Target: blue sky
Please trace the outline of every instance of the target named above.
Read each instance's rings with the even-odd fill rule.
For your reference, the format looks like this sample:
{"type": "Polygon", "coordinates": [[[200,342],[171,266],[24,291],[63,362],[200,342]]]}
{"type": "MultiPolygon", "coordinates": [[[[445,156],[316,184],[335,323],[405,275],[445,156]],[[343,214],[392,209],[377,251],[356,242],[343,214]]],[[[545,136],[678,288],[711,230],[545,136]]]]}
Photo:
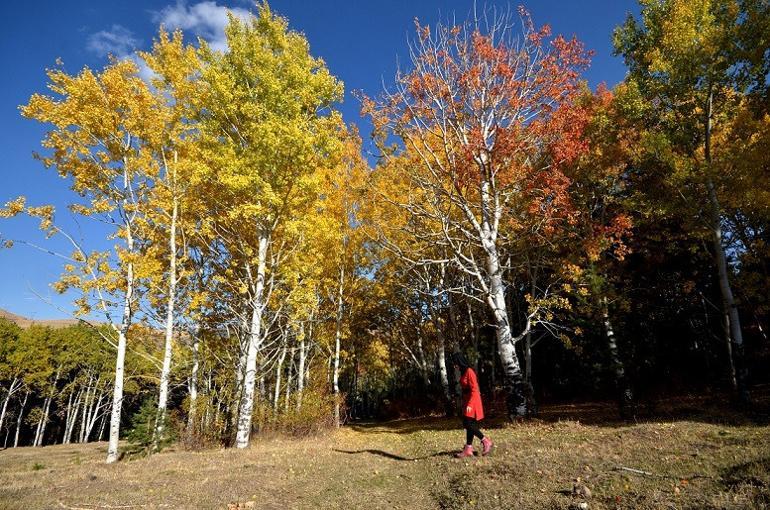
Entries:
{"type": "MultiPolygon", "coordinates": [[[[127,54],[134,49],[148,49],[160,21],[221,44],[225,7],[244,15],[254,4],[244,1],[117,0],[98,2],[91,0],[34,0],[25,2],[10,1],[0,2],[0,68],[7,70],[0,87],[0,204],[24,194],[31,204],[53,203],[60,211],[73,198],[67,182],[32,158],[32,152],[38,150],[46,127],[20,117],[17,106],[26,102],[32,93],[45,91],[46,71],[60,56],[67,70],[74,73],[84,66],[99,68],[106,62],[106,53],[127,54]]],[[[386,0],[271,0],[271,9],[288,18],[291,27],[306,34],[313,54],[323,58],[332,72],[345,83],[346,99],[340,107],[347,121],[358,124],[363,134],[369,133],[366,120],[359,118],[359,105],[350,92],[359,89],[372,96],[393,78],[398,57],[405,62],[407,38],[412,36],[415,16],[429,25],[454,14],[459,19],[465,18],[472,8],[473,0],[386,0]]],[[[611,86],[622,80],[626,72],[621,59],[612,56],[611,32],[629,13],[638,13],[636,0],[529,0],[523,4],[530,10],[537,25],[549,23],[555,33],[578,36],[596,54],[585,77],[593,88],[603,81],[611,86]]],[[[62,261],[49,254],[18,244],[11,250],[0,250],[0,308],[39,319],[66,317],[70,308],[68,296],[57,296],[49,287],[61,273],[62,261]]],[[[19,218],[0,222],[1,237],[28,240],[51,250],[67,249],[59,239],[44,240],[33,221],[19,218]]],[[[94,249],[102,247],[94,227],[81,220],[80,225],[63,213],[57,219],[94,249]]],[[[508,2],[488,0],[486,6],[515,7],[522,1],[508,2]]]]}

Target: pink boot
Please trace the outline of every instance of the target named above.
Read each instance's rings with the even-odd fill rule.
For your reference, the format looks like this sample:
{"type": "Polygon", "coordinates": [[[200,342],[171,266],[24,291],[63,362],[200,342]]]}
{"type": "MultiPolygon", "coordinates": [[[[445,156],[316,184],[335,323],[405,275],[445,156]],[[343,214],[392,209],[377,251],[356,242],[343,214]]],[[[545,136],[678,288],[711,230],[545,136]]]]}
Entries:
{"type": "Polygon", "coordinates": [[[492,448],[493,444],[491,440],[490,440],[488,436],[486,436],[481,440],[483,448],[482,451],[482,456],[485,456],[489,454],[492,448]]]}
{"type": "Polygon", "coordinates": [[[454,457],[459,458],[471,457],[474,455],[474,451],[472,445],[466,445],[462,451],[463,452],[456,453],[454,457]]]}

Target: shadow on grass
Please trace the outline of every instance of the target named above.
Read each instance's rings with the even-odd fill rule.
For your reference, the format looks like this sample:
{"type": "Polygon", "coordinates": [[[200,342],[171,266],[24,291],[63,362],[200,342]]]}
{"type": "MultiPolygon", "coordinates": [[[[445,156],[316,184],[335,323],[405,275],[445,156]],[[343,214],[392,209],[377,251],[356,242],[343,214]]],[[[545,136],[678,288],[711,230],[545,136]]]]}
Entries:
{"type": "Polygon", "coordinates": [[[409,458],[381,450],[371,449],[367,449],[351,451],[337,449],[333,449],[334,452],[349,454],[368,454],[375,455],[398,461],[415,461],[438,457],[451,456],[458,451],[455,450],[451,451],[443,451],[428,455],[409,458]]]}
{"type": "Polygon", "coordinates": [[[458,418],[450,418],[434,416],[411,418],[392,420],[381,422],[364,422],[353,424],[351,427],[354,431],[364,433],[386,433],[409,434],[421,431],[439,431],[458,430],[462,429],[462,421],[458,418]]]}
{"type": "MultiPolygon", "coordinates": [[[[722,472],[721,480],[724,485],[729,488],[735,488],[741,485],[750,485],[770,491],[770,456],[768,457],[737,464],[722,472]]],[[[766,493],[770,498],[770,492],[766,493]]]]}

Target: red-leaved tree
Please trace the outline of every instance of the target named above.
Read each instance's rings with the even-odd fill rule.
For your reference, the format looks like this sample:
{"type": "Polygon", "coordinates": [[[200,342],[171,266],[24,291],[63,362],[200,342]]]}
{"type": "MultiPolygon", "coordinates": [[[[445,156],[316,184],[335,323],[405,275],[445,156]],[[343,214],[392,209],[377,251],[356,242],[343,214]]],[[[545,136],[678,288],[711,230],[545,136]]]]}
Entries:
{"type": "Polygon", "coordinates": [[[576,38],[552,37],[548,25],[536,30],[526,9],[519,8],[519,16],[489,12],[458,25],[421,26],[417,21],[417,37],[410,45],[410,71],[397,73],[394,86],[375,100],[364,98],[363,111],[373,119],[376,137],[380,142],[399,141],[385,152],[387,162],[400,161],[397,165],[416,193],[387,199],[405,210],[412,219],[401,228],[444,248],[445,260],[414,253],[408,255],[417,263],[450,262],[469,275],[474,287],[463,292],[487,303],[494,319],[499,357],[504,368],[509,416],[527,414],[522,374],[515,346],[538,319],[540,308],[533,300],[522,322],[526,325],[514,336],[505,297],[506,293],[505,269],[514,249],[537,235],[539,243],[575,218],[567,193],[570,182],[560,169],[587,149],[582,134],[587,116],[574,101],[578,93],[581,71],[588,66],[589,54],[576,38]]]}

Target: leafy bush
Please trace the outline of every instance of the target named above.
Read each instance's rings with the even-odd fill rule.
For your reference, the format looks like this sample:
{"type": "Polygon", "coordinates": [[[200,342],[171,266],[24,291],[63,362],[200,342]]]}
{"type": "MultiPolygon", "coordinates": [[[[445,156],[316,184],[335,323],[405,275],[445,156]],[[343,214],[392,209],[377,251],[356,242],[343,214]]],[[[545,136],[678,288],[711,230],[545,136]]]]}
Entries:
{"type": "MultiPolygon", "coordinates": [[[[287,410],[283,395],[276,410],[272,407],[272,401],[264,400],[258,400],[255,406],[253,418],[255,428],[261,433],[281,433],[296,436],[304,436],[316,434],[334,426],[334,417],[335,397],[327,391],[313,388],[306,388],[302,394],[301,406],[297,405],[297,393],[289,399],[289,405],[287,410]]],[[[345,417],[344,396],[338,396],[341,403],[341,415],[345,417]]]]}

